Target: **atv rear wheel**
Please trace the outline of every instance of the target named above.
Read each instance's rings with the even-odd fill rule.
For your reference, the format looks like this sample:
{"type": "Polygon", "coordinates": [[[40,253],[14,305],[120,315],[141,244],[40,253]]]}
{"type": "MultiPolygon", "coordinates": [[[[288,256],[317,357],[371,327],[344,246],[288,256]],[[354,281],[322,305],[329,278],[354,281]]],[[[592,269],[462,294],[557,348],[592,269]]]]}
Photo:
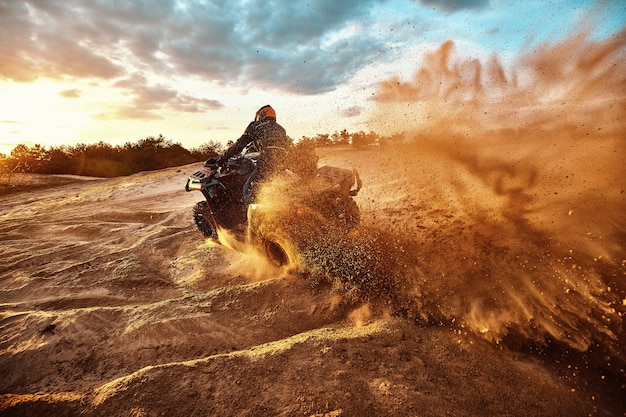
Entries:
{"type": "Polygon", "coordinates": [[[193,218],[196,225],[199,230],[205,237],[210,238],[217,240],[218,236],[216,228],[213,223],[210,210],[206,201],[200,201],[194,206],[193,211],[193,218]]]}

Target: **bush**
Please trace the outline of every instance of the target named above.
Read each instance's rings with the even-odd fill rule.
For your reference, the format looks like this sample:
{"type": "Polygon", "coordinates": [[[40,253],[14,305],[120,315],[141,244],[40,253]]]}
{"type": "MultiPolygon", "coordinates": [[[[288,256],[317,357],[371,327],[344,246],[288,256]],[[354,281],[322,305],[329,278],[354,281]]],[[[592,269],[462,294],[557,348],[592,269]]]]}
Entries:
{"type": "Polygon", "coordinates": [[[178,143],[174,143],[161,135],[155,138],[151,136],[134,143],[127,142],[124,146],[113,146],[102,141],[95,144],[78,144],[74,146],[65,146],[46,148],[38,144],[31,147],[21,144],[16,146],[9,156],[1,159],[2,164],[0,168],[6,173],[17,173],[68,174],[103,177],[112,177],[128,175],[138,172],[154,170],[183,165],[203,160],[207,158],[202,152],[191,152],[178,143]]]}

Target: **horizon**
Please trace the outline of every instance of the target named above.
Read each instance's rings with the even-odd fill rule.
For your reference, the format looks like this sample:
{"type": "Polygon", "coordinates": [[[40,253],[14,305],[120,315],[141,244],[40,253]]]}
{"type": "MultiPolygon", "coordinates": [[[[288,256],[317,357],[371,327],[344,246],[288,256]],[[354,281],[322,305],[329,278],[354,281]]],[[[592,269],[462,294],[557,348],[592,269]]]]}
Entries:
{"type": "MultiPolygon", "coordinates": [[[[294,140],[343,130],[382,133],[378,103],[381,87],[395,79],[410,84],[429,55],[452,40],[457,58],[487,63],[495,57],[507,75],[514,73],[520,57],[547,46],[563,42],[581,32],[591,40],[600,41],[614,37],[626,27],[626,9],[620,1],[591,1],[517,2],[476,0],[471,2],[436,0],[406,0],[329,3],[320,0],[303,5],[280,0],[254,9],[233,1],[224,9],[209,1],[194,3],[175,1],[143,6],[141,2],[84,4],[78,1],[36,3],[28,1],[4,4],[0,17],[4,63],[0,65],[0,153],[8,155],[16,145],[68,146],[104,142],[116,145],[160,135],[190,150],[212,140],[224,143],[239,137],[259,107],[269,103],[277,110],[278,120],[294,140]]],[[[412,131],[421,120],[417,117],[393,129],[412,131]]]]}

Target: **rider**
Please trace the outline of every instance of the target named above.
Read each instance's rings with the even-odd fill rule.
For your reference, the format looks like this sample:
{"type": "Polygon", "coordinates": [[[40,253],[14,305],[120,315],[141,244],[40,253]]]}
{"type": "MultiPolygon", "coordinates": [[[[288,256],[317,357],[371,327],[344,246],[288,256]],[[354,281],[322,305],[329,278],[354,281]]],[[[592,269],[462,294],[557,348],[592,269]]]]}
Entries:
{"type": "Polygon", "coordinates": [[[225,151],[221,158],[222,165],[230,158],[238,154],[249,144],[254,143],[260,153],[257,162],[256,168],[244,186],[243,193],[243,199],[246,204],[250,204],[254,201],[258,188],[258,184],[266,180],[273,174],[281,170],[283,167],[288,148],[291,143],[284,128],[276,122],[276,111],[269,105],[265,105],[256,112],[255,120],[250,123],[241,137],[225,151]]]}

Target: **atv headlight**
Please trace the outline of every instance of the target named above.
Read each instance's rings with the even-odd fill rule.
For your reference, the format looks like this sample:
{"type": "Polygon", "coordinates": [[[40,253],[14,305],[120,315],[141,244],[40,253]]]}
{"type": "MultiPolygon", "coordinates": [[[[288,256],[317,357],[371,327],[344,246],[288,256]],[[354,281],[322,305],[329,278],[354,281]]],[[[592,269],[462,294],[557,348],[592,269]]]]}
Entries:
{"type": "Polygon", "coordinates": [[[188,192],[194,190],[200,190],[201,188],[201,184],[200,180],[192,176],[193,177],[189,177],[185,186],[185,190],[188,192]]]}

